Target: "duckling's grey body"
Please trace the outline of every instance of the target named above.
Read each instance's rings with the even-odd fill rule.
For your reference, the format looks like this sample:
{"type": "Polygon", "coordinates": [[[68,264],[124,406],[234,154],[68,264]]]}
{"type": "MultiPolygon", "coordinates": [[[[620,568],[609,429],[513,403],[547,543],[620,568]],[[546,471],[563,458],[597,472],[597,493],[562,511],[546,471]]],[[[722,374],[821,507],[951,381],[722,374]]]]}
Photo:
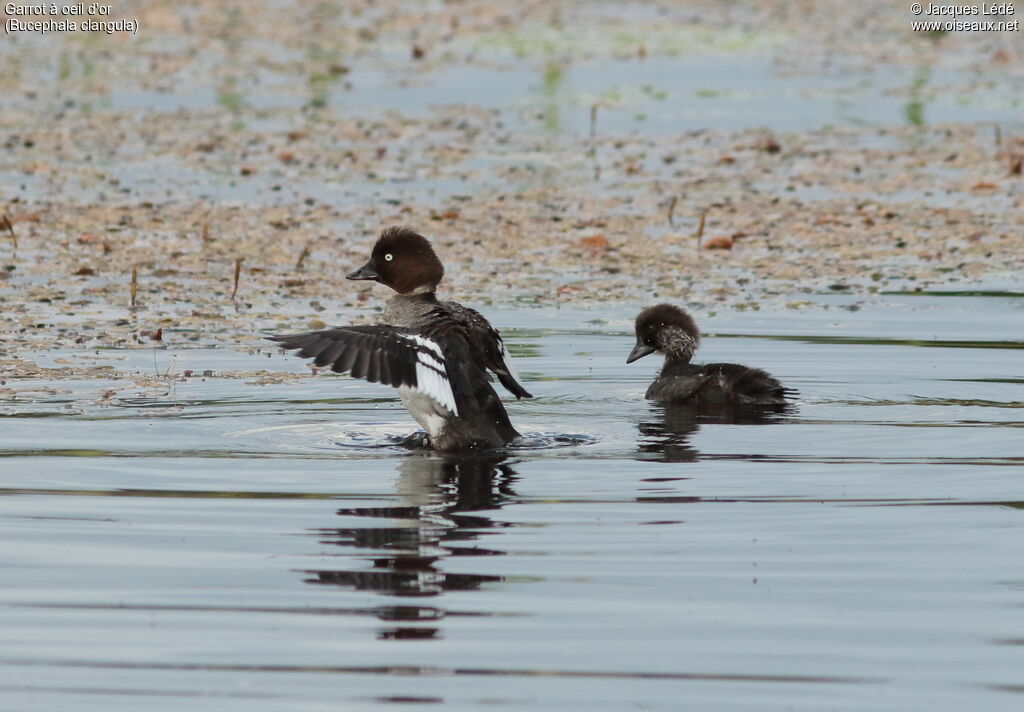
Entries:
{"type": "Polygon", "coordinates": [[[669,403],[696,403],[710,405],[744,404],[763,405],[778,405],[787,403],[787,392],[792,392],[763,370],[730,363],[695,364],[667,359],[665,365],[646,393],[646,398],[669,403]]]}

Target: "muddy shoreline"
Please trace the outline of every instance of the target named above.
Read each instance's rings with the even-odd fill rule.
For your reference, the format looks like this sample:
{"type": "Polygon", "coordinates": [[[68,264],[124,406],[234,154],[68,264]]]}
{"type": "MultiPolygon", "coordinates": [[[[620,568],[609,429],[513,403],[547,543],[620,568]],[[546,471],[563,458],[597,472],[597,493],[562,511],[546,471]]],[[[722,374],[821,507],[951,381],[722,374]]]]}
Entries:
{"type": "Polygon", "coordinates": [[[963,289],[1019,273],[1024,264],[1024,181],[1019,174],[1024,147],[1019,101],[1003,95],[1024,80],[1019,41],[989,33],[910,36],[902,11],[827,3],[737,5],[723,14],[636,4],[620,15],[603,5],[568,3],[510,14],[496,4],[411,10],[394,4],[268,7],[251,18],[234,5],[125,4],[118,12],[141,20],[140,36],[17,36],[1,52],[9,107],[0,120],[0,175],[10,229],[1,242],[0,321],[6,356],[53,348],[126,347],[160,336],[253,346],[261,331],[371,319],[387,294],[342,280],[384,225],[407,224],[432,237],[448,267],[444,296],[479,304],[543,305],[672,300],[697,310],[814,308],[806,294],[833,290],[866,297],[889,290],[963,289]],[[676,62],[691,77],[696,62],[765,72],[749,84],[679,88],[670,78],[676,62]],[[867,107],[878,92],[881,120],[843,120],[846,91],[867,107]],[[817,128],[786,130],[787,105],[823,114],[817,128]],[[502,104],[501,91],[481,92],[487,82],[522,82],[526,96],[502,104]],[[596,92],[583,85],[605,72],[637,77],[596,92]],[[750,116],[775,91],[788,91],[773,113],[750,116]],[[858,95],[857,81],[877,82],[858,95]]]}

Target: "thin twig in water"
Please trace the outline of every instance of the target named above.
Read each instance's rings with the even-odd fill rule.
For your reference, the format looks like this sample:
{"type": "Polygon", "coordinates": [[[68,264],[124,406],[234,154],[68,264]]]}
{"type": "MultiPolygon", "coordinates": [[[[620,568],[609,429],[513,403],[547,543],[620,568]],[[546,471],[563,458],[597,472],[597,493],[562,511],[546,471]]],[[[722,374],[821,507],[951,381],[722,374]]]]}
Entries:
{"type": "Polygon", "coordinates": [[[135,309],[137,305],[137,287],[138,283],[137,278],[137,268],[134,264],[131,269],[130,294],[131,309],[135,309]]]}
{"type": "Polygon", "coordinates": [[[697,228],[695,234],[698,250],[700,249],[705,226],[706,217],[708,210],[706,209],[701,212],[697,228]]]}
{"type": "Polygon", "coordinates": [[[598,106],[596,103],[591,106],[590,113],[590,140],[594,141],[596,137],[596,125],[598,106]]]}
{"type": "Polygon", "coordinates": [[[205,214],[202,219],[200,236],[202,246],[205,246],[212,241],[210,233],[210,227],[214,214],[214,208],[211,207],[205,214]]]}
{"type": "Polygon", "coordinates": [[[236,259],[234,268],[233,289],[230,298],[235,299],[238,289],[242,263],[244,258],[240,257],[236,259]]]}
{"type": "Polygon", "coordinates": [[[304,247],[299,256],[296,262],[294,267],[295,271],[301,271],[303,268],[303,264],[305,260],[308,256],[310,252],[310,244],[307,243],[304,247]]]}
{"type": "Polygon", "coordinates": [[[676,206],[678,196],[673,195],[670,201],[668,208],[667,220],[670,227],[674,227],[674,223],[673,218],[674,210],[676,206]]]}
{"type": "Polygon", "coordinates": [[[13,225],[8,214],[4,213],[0,218],[0,229],[7,229],[11,235],[13,251],[16,252],[18,247],[17,236],[13,228],[13,225]]]}

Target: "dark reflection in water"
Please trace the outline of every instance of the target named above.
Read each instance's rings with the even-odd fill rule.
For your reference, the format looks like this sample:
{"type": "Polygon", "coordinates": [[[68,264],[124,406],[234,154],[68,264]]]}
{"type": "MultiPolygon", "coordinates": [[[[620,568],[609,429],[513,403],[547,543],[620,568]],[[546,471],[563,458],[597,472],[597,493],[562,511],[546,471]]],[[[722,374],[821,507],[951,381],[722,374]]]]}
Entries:
{"type": "MultiPolygon", "coordinates": [[[[397,597],[434,597],[449,591],[475,591],[484,584],[504,580],[499,576],[480,574],[445,572],[443,565],[447,558],[503,555],[501,550],[479,546],[477,541],[509,525],[495,521],[481,513],[501,507],[514,493],[512,486],[516,478],[507,455],[500,453],[482,453],[465,456],[445,456],[434,454],[418,454],[407,457],[400,463],[398,486],[402,502],[389,507],[346,508],[338,510],[340,516],[367,518],[367,525],[314,530],[324,544],[367,551],[373,567],[368,570],[311,570],[307,583],[370,591],[397,597]]],[[[396,605],[379,607],[378,615],[381,620],[419,623],[443,618],[445,611],[434,606],[396,605]]],[[[429,639],[438,636],[439,629],[419,626],[400,626],[378,632],[380,639],[429,639]]]]}
{"type": "Polygon", "coordinates": [[[639,438],[638,449],[643,455],[636,459],[666,462],[691,462],[699,459],[700,453],[690,442],[703,424],[753,425],[777,423],[795,410],[792,405],[727,405],[651,404],[650,418],[638,423],[639,438]]]}

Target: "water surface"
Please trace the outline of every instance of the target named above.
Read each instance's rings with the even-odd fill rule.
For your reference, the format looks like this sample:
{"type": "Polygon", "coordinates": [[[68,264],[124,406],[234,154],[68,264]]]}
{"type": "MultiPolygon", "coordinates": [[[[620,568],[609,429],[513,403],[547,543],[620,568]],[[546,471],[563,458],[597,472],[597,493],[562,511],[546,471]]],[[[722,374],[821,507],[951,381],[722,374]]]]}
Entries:
{"type": "MultiPolygon", "coordinates": [[[[174,350],[176,369],[213,374],[103,399],[120,382],[8,380],[0,411],[1,496],[0,685],[7,709],[177,709],[203,699],[222,709],[368,709],[436,703],[452,708],[677,709],[682,698],[700,709],[1009,709],[1019,700],[1024,628],[1015,612],[1023,605],[1024,383],[1020,370],[1022,302],[1019,297],[883,295],[854,313],[846,296],[819,296],[829,308],[812,311],[741,313],[705,318],[702,358],[757,364],[802,392],[798,404],[784,412],[693,414],[646,403],[641,396],[658,363],[650,357],[627,367],[632,310],[486,310],[506,332],[534,399],[508,404],[525,442],[503,450],[456,457],[409,451],[394,442],[415,429],[389,389],[332,375],[263,385],[230,374],[258,369],[304,374],[304,362],[285,355],[203,348],[174,350]]],[[[124,368],[154,375],[152,349],[101,352],[124,368]]]]}

